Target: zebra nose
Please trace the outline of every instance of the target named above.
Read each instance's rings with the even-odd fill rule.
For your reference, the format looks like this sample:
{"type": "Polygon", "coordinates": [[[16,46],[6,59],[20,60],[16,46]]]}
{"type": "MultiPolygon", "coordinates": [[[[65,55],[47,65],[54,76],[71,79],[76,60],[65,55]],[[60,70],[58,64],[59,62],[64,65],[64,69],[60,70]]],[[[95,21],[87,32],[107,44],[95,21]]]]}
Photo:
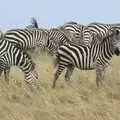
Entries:
{"type": "Polygon", "coordinates": [[[119,48],[116,48],[114,52],[118,57],[120,53],[119,48]]]}

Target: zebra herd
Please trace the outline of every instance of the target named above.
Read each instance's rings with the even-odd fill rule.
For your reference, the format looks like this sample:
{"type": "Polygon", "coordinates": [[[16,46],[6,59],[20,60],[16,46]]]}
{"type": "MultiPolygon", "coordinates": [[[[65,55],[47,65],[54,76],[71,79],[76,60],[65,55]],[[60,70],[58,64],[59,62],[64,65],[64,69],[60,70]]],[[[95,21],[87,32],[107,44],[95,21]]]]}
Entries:
{"type": "Polygon", "coordinates": [[[45,50],[46,49],[47,49],[54,59],[55,73],[54,72],[53,89],[56,85],[56,82],[59,76],[66,67],[65,80],[69,81],[72,74],[75,68],[77,68],[83,70],[87,70],[96,69],[96,84],[98,88],[102,85],[104,77],[104,73],[105,69],[109,63],[113,55],[117,55],[118,56],[120,52],[120,24],[109,24],[95,23],[91,23],[87,25],[82,25],[75,22],[68,22],[58,27],[49,29],[39,28],[38,24],[35,18],[33,18],[32,21],[31,25],[29,25],[24,28],[15,29],[7,30],[4,34],[1,30],[0,35],[0,76],[3,71],[4,73],[6,82],[7,81],[9,81],[9,74],[11,66],[14,65],[18,67],[23,71],[24,75],[24,79],[27,84],[31,86],[29,87],[35,88],[39,86],[39,81],[38,74],[35,68],[35,64],[32,59],[30,53],[28,55],[28,51],[33,50],[41,51],[39,54],[45,50]]]}

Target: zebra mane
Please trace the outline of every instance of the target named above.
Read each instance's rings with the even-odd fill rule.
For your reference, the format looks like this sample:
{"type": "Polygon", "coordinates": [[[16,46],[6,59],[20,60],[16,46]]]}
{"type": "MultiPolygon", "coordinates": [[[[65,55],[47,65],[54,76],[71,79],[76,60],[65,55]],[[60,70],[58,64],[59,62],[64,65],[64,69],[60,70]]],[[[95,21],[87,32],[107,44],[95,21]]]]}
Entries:
{"type": "Polygon", "coordinates": [[[77,25],[78,23],[74,21],[70,21],[65,23],[66,24],[72,24],[75,25],[73,24],[77,25]]]}
{"type": "Polygon", "coordinates": [[[99,24],[103,24],[105,23],[96,22],[92,22],[87,25],[87,26],[95,24],[95,25],[99,24]]]}
{"type": "MultiPolygon", "coordinates": [[[[120,31],[114,28],[111,28],[113,29],[108,30],[108,32],[104,38],[102,39],[101,44],[105,44],[103,43],[108,39],[109,39],[115,35],[119,35],[120,33],[120,31]]],[[[113,39],[112,38],[112,40],[113,40],[113,39]]]]}

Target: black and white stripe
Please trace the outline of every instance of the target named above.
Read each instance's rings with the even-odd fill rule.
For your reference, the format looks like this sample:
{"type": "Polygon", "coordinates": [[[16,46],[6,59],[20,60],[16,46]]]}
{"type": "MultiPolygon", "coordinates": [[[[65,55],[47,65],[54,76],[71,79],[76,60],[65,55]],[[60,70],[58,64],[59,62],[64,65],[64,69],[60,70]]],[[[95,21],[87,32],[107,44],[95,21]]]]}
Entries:
{"type": "Polygon", "coordinates": [[[54,54],[54,53],[59,47],[60,46],[66,44],[66,43],[68,40],[68,38],[64,35],[63,31],[62,33],[59,29],[52,28],[48,30],[46,29],[34,28],[30,29],[26,28],[27,29],[20,29],[8,30],[4,35],[4,40],[9,42],[24,50],[27,50],[36,48],[36,49],[40,48],[41,50],[45,48],[47,48],[50,53],[54,54]]]}
{"type": "Polygon", "coordinates": [[[0,43],[0,74],[1,74],[3,70],[5,74],[5,78],[8,82],[9,80],[9,76],[10,68],[13,64],[14,65],[18,67],[22,70],[24,74],[25,80],[26,83],[31,85],[32,87],[36,87],[36,84],[38,80],[38,75],[35,69],[35,63],[33,63],[31,57],[25,52],[24,52],[20,49],[16,47],[7,41],[3,40],[1,40],[0,43]]]}
{"type": "Polygon", "coordinates": [[[100,43],[99,40],[100,42],[98,35],[93,37],[93,39],[91,43],[91,48],[90,46],[82,45],[77,46],[77,45],[70,44],[61,46],[58,50],[58,51],[55,56],[55,64],[56,70],[54,76],[53,86],[54,88],[56,84],[56,80],[57,80],[59,76],[66,67],[67,69],[65,76],[65,79],[66,81],[69,80],[75,67],[76,67],[82,70],[87,70],[96,69],[96,82],[98,87],[102,82],[104,73],[104,70],[106,66],[109,62],[112,57],[113,54],[119,55],[119,52],[118,47],[120,46],[120,42],[119,38],[120,34],[117,34],[120,32],[115,29],[111,30],[109,30],[105,38],[102,39],[100,43]]]}
{"type": "Polygon", "coordinates": [[[48,43],[46,47],[51,54],[53,55],[58,49],[61,45],[64,45],[69,43],[70,41],[69,40],[65,35],[65,34],[58,29],[56,28],[51,28],[48,32],[48,43]]]}
{"type": "Polygon", "coordinates": [[[48,38],[48,35],[45,30],[41,29],[34,28],[30,29],[24,28],[26,29],[16,29],[8,30],[4,35],[4,40],[5,40],[13,44],[17,45],[17,47],[19,47],[24,50],[26,50],[33,49],[38,47],[41,48],[45,46],[46,46],[48,38]]]}
{"type": "Polygon", "coordinates": [[[64,34],[68,37],[70,41],[72,41],[77,44],[80,44],[81,40],[80,40],[82,37],[82,32],[85,27],[86,26],[77,23],[73,21],[69,22],[68,22],[64,24],[59,26],[58,29],[59,29],[64,32],[64,34]]]}
{"type": "Polygon", "coordinates": [[[90,46],[91,46],[91,44],[92,38],[93,40],[91,33],[92,35],[92,32],[87,26],[83,25],[73,22],[69,22],[65,24],[64,25],[59,27],[59,29],[63,31],[68,38],[73,42],[78,45],[80,44],[84,44],[90,46]]]}

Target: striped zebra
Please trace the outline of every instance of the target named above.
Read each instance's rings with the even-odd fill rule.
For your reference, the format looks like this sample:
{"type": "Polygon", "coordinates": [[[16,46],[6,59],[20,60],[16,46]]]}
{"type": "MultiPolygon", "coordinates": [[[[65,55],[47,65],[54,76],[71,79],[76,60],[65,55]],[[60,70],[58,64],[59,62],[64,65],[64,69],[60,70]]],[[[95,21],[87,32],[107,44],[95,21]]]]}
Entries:
{"type": "Polygon", "coordinates": [[[87,26],[83,25],[73,22],[69,22],[65,24],[64,25],[59,27],[59,29],[63,31],[68,38],[73,42],[78,45],[83,44],[90,46],[91,46],[92,36],[91,35],[92,33],[91,28],[90,30],[87,26]]]}
{"type": "Polygon", "coordinates": [[[112,27],[110,24],[106,24],[93,22],[93,23],[88,24],[87,26],[91,31],[92,33],[97,34],[101,37],[101,38],[105,36],[109,29],[113,28],[112,27]]]}
{"type": "Polygon", "coordinates": [[[26,28],[24,29],[15,29],[9,30],[4,33],[4,40],[9,42],[24,50],[28,50],[37,48],[41,48],[45,46],[46,44],[47,39],[48,41],[48,33],[46,33],[46,31],[42,29],[33,28],[31,29],[26,28]]]}
{"type": "Polygon", "coordinates": [[[58,27],[58,29],[59,29],[64,32],[64,33],[70,40],[71,41],[75,42],[76,44],[80,44],[80,40],[82,36],[82,34],[81,34],[83,30],[85,27],[86,26],[77,23],[73,21],[69,22],[68,22],[58,27]]]}
{"type": "Polygon", "coordinates": [[[101,86],[104,76],[104,72],[105,68],[109,63],[113,55],[114,54],[119,55],[119,50],[120,42],[119,38],[120,36],[119,31],[115,29],[110,29],[112,30],[109,30],[106,36],[99,42],[100,37],[97,34],[95,37],[93,33],[93,37],[94,36],[92,41],[91,44],[91,48],[90,46],[82,45],[82,44],[78,46],[79,45],[75,45],[71,44],[61,46],[58,50],[58,51],[55,56],[55,62],[54,60],[55,68],[56,68],[55,71],[53,85],[53,89],[56,85],[56,82],[58,78],[64,69],[67,68],[65,75],[65,79],[67,82],[70,78],[73,72],[75,67],[82,70],[87,70],[96,69],[96,83],[99,88],[101,86]],[[119,39],[116,39],[117,38],[119,39]]]}
{"type": "Polygon", "coordinates": [[[61,45],[64,45],[69,43],[70,41],[69,40],[63,32],[60,32],[62,31],[56,28],[51,28],[50,30],[49,28],[48,35],[48,39],[46,48],[48,49],[49,53],[51,53],[53,56],[55,52],[56,54],[56,52],[61,45]]]}
{"type": "Polygon", "coordinates": [[[56,53],[55,52],[59,47],[60,46],[65,44],[69,41],[68,39],[61,30],[60,30],[56,28],[52,28],[48,30],[47,29],[33,28],[31,29],[22,29],[8,30],[4,35],[4,40],[9,41],[9,42],[14,44],[18,46],[22,49],[27,50],[29,49],[40,48],[41,50],[45,48],[49,50],[48,51],[52,54],[56,53]]]}
{"type": "Polygon", "coordinates": [[[7,41],[3,40],[0,40],[0,76],[3,70],[5,75],[5,80],[8,81],[9,81],[9,74],[11,66],[14,66],[12,65],[16,66],[22,70],[24,74],[24,79],[27,84],[34,88],[36,87],[37,83],[39,83],[38,80],[38,74],[35,69],[35,63],[33,62],[32,61],[31,57],[25,52],[13,45],[7,41]]]}
{"type": "Polygon", "coordinates": [[[120,24],[106,24],[94,22],[89,24],[86,26],[90,29],[92,33],[97,34],[101,37],[104,37],[109,29],[115,28],[120,31],[120,24]]]}

